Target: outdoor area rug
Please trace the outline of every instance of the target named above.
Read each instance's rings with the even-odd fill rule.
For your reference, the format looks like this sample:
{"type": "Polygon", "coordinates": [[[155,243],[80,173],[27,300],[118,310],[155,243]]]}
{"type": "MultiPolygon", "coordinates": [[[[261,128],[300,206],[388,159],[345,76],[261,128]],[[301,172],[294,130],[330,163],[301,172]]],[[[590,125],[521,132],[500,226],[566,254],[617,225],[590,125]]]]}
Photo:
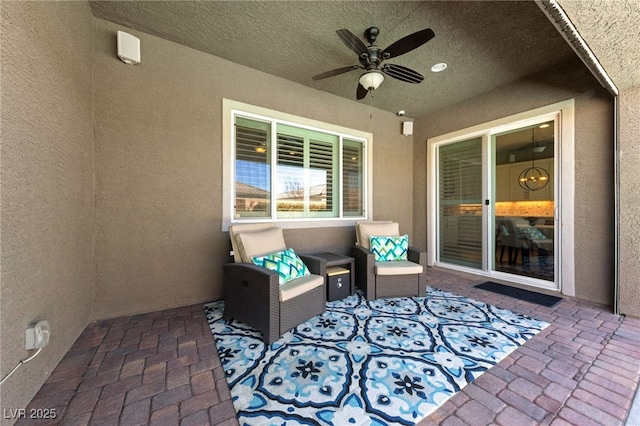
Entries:
{"type": "Polygon", "coordinates": [[[538,304],[547,307],[552,307],[564,299],[559,297],[540,293],[528,290],[505,285],[489,281],[475,286],[477,288],[504,295],[512,297],[532,303],[538,304]]]}
{"type": "Polygon", "coordinates": [[[298,326],[269,347],[262,342],[260,333],[237,321],[229,323],[222,319],[224,301],[207,304],[205,310],[241,425],[412,425],[427,416],[453,395],[548,325],[544,322],[450,293],[427,287],[427,297],[384,299],[367,302],[360,293],[328,304],[326,312],[298,326]]]}

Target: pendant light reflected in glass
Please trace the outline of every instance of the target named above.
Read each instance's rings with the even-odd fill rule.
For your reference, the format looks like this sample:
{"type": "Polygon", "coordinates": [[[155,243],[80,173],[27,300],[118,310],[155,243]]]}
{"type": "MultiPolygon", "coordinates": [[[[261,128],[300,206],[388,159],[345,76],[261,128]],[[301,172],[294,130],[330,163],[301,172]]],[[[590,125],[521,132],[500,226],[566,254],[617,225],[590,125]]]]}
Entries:
{"type": "Polygon", "coordinates": [[[536,147],[535,144],[534,128],[532,128],[532,157],[531,166],[522,171],[519,176],[518,181],[519,185],[524,189],[528,191],[535,191],[543,189],[549,183],[549,172],[543,168],[535,166],[535,154],[544,151],[545,147],[544,146],[536,147]]]}

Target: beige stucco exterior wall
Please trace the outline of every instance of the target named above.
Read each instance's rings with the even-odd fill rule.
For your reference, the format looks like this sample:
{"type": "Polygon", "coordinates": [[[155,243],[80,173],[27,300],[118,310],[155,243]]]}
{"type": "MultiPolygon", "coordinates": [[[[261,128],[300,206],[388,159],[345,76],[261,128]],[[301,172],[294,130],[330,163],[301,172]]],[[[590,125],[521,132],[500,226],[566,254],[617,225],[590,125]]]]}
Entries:
{"type": "Polygon", "coordinates": [[[640,187],[638,183],[637,176],[640,169],[640,108],[640,86],[621,91],[619,98],[619,129],[620,161],[619,165],[620,183],[620,248],[619,271],[619,305],[620,313],[640,318],[640,253],[640,247],[638,243],[640,239],[640,187]]]}
{"type": "Polygon", "coordinates": [[[494,90],[464,102],[416,119],[415,123],[414,172],[414,241],[426,248],[427,237],[426,220],[427,168],[427,139],[433,137],[571,98],[575,99],[575,251],[575,279],[576,297],[600,303],[611,305],[613,301],[614,277],[614,212],[613,153],[613,106],[612,99],[588,72],[578,59],[494,90]]]}
{"type": "MultiPolygon", "coordinates": [[[[222,265],[229,260],[228,234],[222,231],[222,99],[226,98],[342,126],[374,133],[374,183],[373,207],[375,218],[399,220],[403,232],[412,232],[413,201],[410,196],[413,148],[411,139],[401,135],[398,117],[365,104],[339,98],[143,33],[127,30],[141,39],[142,64],[126,67],[115,55],[115,33],[122,27],[96,19],[94,83],[96,152],[96,265],[97,283],[94,318],[102,318],[208,301],[222,297],[222,265]]],[[[345,253],[354,240],[354,228],[322,228],[310,230],[286,230],[285,237],[291,246],[303,252],[331,250],[345,253]]]]}
{"type": "Polygon", "coordinates": [[[640,33],[638,29],[640,22],[640,4],[636,1],[622,1],[613,3],[608,0],[583,0],[579,1],[559,0],[560,5],[585,41],[616,86],[619,92],[619,174],[620,178],[619,193],[619,273],[619,310],[621,314],[640,318],[640,268],[638,244],[640,237],[639,217],[640,201],[639,190],[636,177],[640,168],[640,117],[637,113],[640,109],[640,33]]]}
{"type": "Polygon", "coordinates": [[[2,385],[0,407],[7,409],[24,408],[87,324],[91,316],[94,282],[93,226],[94,222],[93,181],[93,138],[91,93],[93,17],[87,2],[4,2],[0,3],[2,63],[1,74],[1,196],[0,315],[1,357],[0,376],[4,377],[18,362],[32,354],[24,349],[26,327],[36,320],[47,319],[51,327],[51,342],[35,359],[24,365],[2,385]]]}

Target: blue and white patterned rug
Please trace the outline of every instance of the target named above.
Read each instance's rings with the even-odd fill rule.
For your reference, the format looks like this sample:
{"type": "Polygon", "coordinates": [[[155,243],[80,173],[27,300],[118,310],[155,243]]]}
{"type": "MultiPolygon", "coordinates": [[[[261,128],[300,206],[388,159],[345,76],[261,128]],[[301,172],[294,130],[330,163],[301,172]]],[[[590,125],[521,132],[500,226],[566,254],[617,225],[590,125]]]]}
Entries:
{"type": "Polygon", "coordinates": [[[237,321],[228,323],[222,319],[223,301],[205,305],[205,312],[212,331],[231,392],[240,425],[412,425],[427,416],[458,391],[548,325],[540,321],[464,297],[427,287],[427,297],[385,299],[368,302],[359,294],[336,302],[329,302],[325,314],[313,318],[287,333],[270,347],[262,342],[260,333],[237,321]]]}

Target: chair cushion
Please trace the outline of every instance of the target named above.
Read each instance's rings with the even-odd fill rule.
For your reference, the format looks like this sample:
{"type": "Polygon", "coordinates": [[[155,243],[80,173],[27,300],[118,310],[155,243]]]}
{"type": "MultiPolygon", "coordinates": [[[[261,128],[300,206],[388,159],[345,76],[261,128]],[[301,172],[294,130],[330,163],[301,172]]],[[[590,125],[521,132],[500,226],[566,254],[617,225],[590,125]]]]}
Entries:
{"type": "Polygon", "coordinates": [[[237,234],[237,243],[241,256],[243,262],[251,263],[253,257],[261,256],[286,250],[287,248],[284,240],[282,228],[272,228],[254,232],[245,232],[237,234]]]}
{"type": "Polygon", "coordinates": [[[252,223],[248,224],[236,224],[229,227],[229,234],[233,252],[234,252],[234,261],[237,263],[245,262],[246,263],[251,263],[251,258],[243,259],[240,251],[238,234],[250,232],[255,232],[262,231],[268,229],[274,228],[277,226],[272,223],[252,223]]]}
{"type": "Polygon", "coordinates": [[[290,281],[303,276],[310,275],[310,273],[307,267],[293,249],[288,249],[286,250],[269,254],[265,256],[253,257],[252,260],[254,264],[261,266],[278,273],[280,286],[290,281]]]}
{"type": "Polygon", "coordinates": [[[317,275],[311,274],[290,281],[280,286],[280,302],[284,302],[309,291],[317,287],[324,285],[324,277],[317,275]]]}
{"type": "Polygon", "coordinates": [[[407,260],[408,242],[408,235],[406,234],[402,236],[370,236],[370,249],[374,255],[375,261],[398,261],[407,260]]]}
{"type": "Polygon", "coordinates": [[[421,274],[423,271],[423,267],[420,265],[410,261],[397,261],[393,262],[375,262],[375,275],[404,275],[421,274]]]}
{"type": "Polygon", "coordinates": [[[370,242],[369,238],[371,235],[378,236],[399,236],[399,224],[395,222],[361,222],[357,224],[358,228],[357,233],[358,245],[369,250],[370,246],[370,242]]]}

